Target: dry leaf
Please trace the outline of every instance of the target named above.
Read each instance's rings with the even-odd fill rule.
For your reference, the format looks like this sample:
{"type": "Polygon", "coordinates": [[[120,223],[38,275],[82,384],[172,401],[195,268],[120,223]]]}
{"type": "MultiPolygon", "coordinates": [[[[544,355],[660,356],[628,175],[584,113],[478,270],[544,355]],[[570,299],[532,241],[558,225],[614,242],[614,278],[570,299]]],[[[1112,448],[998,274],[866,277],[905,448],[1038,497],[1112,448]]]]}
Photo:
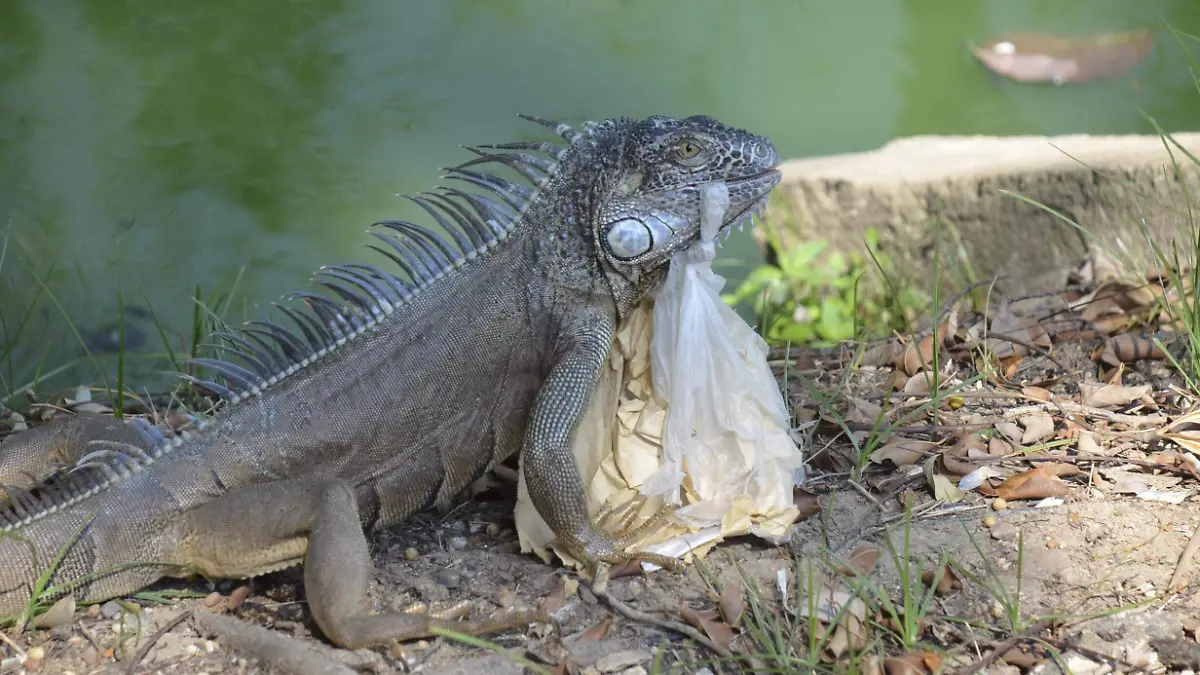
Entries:
{"type": "Polygon", "coordinates": [[[937,569],[925,571],[922,575],[922,582],[927,586],[936,585],[935,594],[940,597],[944,597],[962,588],[963,586],[960,579],[956,576],[950,566],[947,565],[942,568],[942,574],[938,576],[935,585],[934,576],[937,572],[937,569]]]}
{"type": "Polygon", "coordinates": [[[943,472],[951,474],[959,477],[967,475],[979,468],[976,464],[964,460],[949,451],[939,454],[939,465],[943,472]]]}
{"type": "Polygon", "coordinates": [[[1146,57],[1155,41],[1150,31],[1142,29],[1129,32],[1101,34],[1090,36],[1063,36],[1032,32],[1014,32],[999,36],[978,47],[972,46],[971,51],[988,70],[1018,82],[1034,82],[1059,84],[1089,82],[1096,79],[1117,77],[1128,73],[1146,57]]]}
{"type": "Polygon", "coordinates": [[[878,547],[867,544],[859,546],[852,554],[848,562],[849,570],[861,576],[866,576],[870,574],[877,562],[880,555],[880,551],[878,547]]]}
{"type": "Polygon", "coordinates": [[[32,622],[34,628],[48,629],[70,623],[73,619],[76,607],[76,601],[73,594],[68,594],[57,601],[44,613],[35,618],[32,622]]]}
{"type": "Polygon", "coordinates": [[[560,582],[553,588],[549,594],[538,602],[538,606],[540,610],[548,614],[552,614],[564,606],[566,597],[566,592],[565,585],[560,577],[560,582]]]}
{"type": "Polygon", "coordinates": [[[793,504],[799,511],[796,521],[798,522],[819,513],[822,508],[817,495],[801,487],[793,487],[793,504]]]}
{"type": "Polygon", "coordinates": [[[1012,446],[1005,440],[999,436],[992,436],[988,442],[988,454],[995,457],[1001,457],[1009,455],[1013,452],[1012,446]]]}
{"type": "Polygon", "coordinates": [[[948,478],[941,474],[933,474],[931,482],[935,499],[949,503],[956,503],[962,500],[965,493],[961,490],[948,478]]]}
{"type": "Polygon", "coordinates": [[[599,622],[579,635],[575,641],[579,642],[596,641],[605,638],[611,628],[613,621],[613,615],[607,615],[599,622]]]}
{"type": "Polygon", "coordinates": [[[707,636],[717,644],[725,649],[729,649],[735,634],[731,627],[723,623],[714,620],[717,616],[715,611],[699,612],[688,606],[682,599],[679,606],[679,613],[682,619],[696,628],[704,631],[707,636]]]}
{"type": "Polygon", "coordinates": [[[901,439],[890,442],[874,451],[870,456],[870,460],[875,463],[881,463],[885,461],[890,461],[898,467],[913,465],[925,458],[939,444],[935,442],[913,439],[899,438],[901,439]]]}
{"type": "Polygon", "coordinates": [[[1099,385],[1095,383],[1080,383],[1079,388],[1083,405],[1101,408],[1123,406],[1138,400],[1151,391],[1151,385],[1126,386],[1117,384],[1109,384],[1099,385]]]}
{"type": "Polygon", "coordinates": [[[924,658],[922,652],[913,652],[897,657],[889,657],[884,660],[884,669],[887,675],[922,675],[926,672],[924,658]]]}
{"type": "Polygon", "coordinates": [[[998,421],[993,424],[994,428],[1010,441],[1015,444],[1019,444],[1024,433],[1016,423],[1008,421],[998,421]]]}
{"type": "Polygon", "coordinates": [[[1007,501],[1022,499],[1040,499],[1048,497],[1065,497],[1068,493],[1068,486],[1059,478],[1051,473],[1044,467],[1039,467],[1011,476],[995,488],[997,495],[1007,501]]]}
{"type": "Polygon", "coordinates": [[[1026,386],[1022,388],[1022,394],[1029,399],[1041,402],[1047,402],[1051,401],[1053,396],[1050,391],[1044,388],[1036,386],[1026,386]]]}
{"type": "Polygon", "coordinates": [[[1048,414],[1043,412],[1024,416],[1019,419],[1020,424],[1026,429],[1020,439],[1021,445],[1028,445],[1037,443],[1052,436],[1054,432],[1054,419],[1048,414]]]}

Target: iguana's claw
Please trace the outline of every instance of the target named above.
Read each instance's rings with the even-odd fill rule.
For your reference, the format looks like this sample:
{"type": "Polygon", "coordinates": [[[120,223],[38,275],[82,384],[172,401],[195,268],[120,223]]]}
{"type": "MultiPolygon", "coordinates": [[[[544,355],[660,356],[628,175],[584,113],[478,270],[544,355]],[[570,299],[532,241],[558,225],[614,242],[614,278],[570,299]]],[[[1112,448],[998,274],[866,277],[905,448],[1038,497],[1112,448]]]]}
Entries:
{"type": "Polygon", "coordinates": [[[626,549],[656,529],[675,512],[675,507],[665,505],[659,509],[646,521],[633,529],[628,529],[640,510],[641,500],[635,500],[622,507],[624,511],[614,523],[603,523],[613,514],[613,509],[605,507],[597,515],[587,533],[567,549],[573,555],[590,567],[595,567],[598,563],[617,564],[632,562],[645,562],[678,572],[683,570],[683,563],[676,558],[652,552],[628,551],[626,549]]]}

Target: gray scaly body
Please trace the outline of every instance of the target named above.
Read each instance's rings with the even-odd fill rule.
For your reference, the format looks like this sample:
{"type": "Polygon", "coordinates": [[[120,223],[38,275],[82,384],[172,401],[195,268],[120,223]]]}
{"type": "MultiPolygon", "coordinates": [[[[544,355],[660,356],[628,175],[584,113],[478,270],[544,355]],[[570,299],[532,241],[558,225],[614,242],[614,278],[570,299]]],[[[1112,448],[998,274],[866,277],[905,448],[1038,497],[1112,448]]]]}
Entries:
{"type": "MultiPolygon", "coordinates": [[[[445,188],[413,198],[447,234],[405,221],[376,224],[377,246],[399,273],[363,263],[325,267],[315,276],[333,295],[295,294],[304,306],[279,305],[294,327],[262,320],[220,337],[233,354],[229,360],[197,359],[195,365],[215,371],[219,380],[190,379],[225,399],[218,413],[169,438],[141,419],[129,422],[140,442],[103,433],[75,446],[72,470],[36,486],[16,480],[48,440],[20,433],[0,448],[0,481],[8,485],[9,507],[1,514],[0,617],[19,614],[29,601],[34,580],[66,546],[51,585],[69,585],[78,600],[97,601],[136,591],[164,576],[200,573],[214,577],[248,577],[302,563],[310,611],[329,641],[350,648],[425,636],[437,619],[419,614],[366,614],[363,603],[371,566],[364,529],[388,527],[433,504],[444,504],[491,467],[519,450],[533,503],[568,551],[591,564],[641,559],[671,565],[674,561],[623,551],[630,538],[601,531],[591,520],[569,442],[624,316],[661,282],[673,253],[698,241],[703,185],[723,181],[730,196],[724,227],[747,222],[779,178],[776,152],[767,140],[703,116],[590,123],[583,133],[540,119],[570,143],[524,142],[474,149],[480,158],[447,172],[470,189],[445,188]],[[514,169],[533,185],[513,183],[477,168],[491,161],[514,169]]],[[[455,629],[478,633],[526,621],[534,614],[517,612],[493,621],[452,623],[455,629]]]]}

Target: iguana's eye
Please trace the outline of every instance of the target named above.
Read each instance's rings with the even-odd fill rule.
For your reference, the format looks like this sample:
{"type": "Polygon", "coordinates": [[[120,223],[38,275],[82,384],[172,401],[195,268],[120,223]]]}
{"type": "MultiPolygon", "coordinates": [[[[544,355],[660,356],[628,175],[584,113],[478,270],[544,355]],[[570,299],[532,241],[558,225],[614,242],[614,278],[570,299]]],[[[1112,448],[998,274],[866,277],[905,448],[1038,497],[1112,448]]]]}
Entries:
{"type": "Polygon", "coordinates": [[[689,165],[694,165],[699,161],[703,148],[699,142],[691,139],[685,139],[678,142],[675,149],[676,156],[680,162],[689,165]]]}

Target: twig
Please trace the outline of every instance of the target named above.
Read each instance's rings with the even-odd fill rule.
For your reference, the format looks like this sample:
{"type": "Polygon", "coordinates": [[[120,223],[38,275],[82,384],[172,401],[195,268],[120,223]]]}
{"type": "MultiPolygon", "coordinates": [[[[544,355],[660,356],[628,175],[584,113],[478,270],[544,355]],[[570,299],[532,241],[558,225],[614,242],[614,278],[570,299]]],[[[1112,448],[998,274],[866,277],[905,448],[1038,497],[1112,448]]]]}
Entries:
{"type": "Polygon", "coordinates": [[[1117,413],[1090,406],[1068,402],[1059,402],[1053,401],[1039,404],[1008,409],[1001,414],[1005,418],[1011,418],[1018,417],[1035,412],[1050,412],[1056,409],[1061,412],[1071,414],[1079,414],[1089,417],[1097,418],[1135,428],[1152,425],[1159,426],[1166,424],[1168,420],[1166,414],[1134,415],[1117,413]]]}
{"type": "Polygon", "coordinates": [[[206,611],[192,613],[192,622],[200,633],[216,637],[223,644],[281,670],[299,675],[354,675],[355,671],[349,667],[332,661],[319,651],[297,640],[259,626],[243,622],[228,616],[206,611]]]}
{"type": "Polygon", "coordinates": [[[193,612],[185,610],[169,621],[152,635],[149,638],[138,650],[130,660],[125,671],[129,675],[133,675],[136,671],[137,666],[147,655],[161,637],[174,628],[188,619],[193,612]]]}
{"type": "Polygon", "coordinates": [[[734,655],[728,650],[718,645],[693,627],[683,623],[656,617],[632,608],[612,596],[602,589],[598,593],[593,586],[593,591],[598,597],[602,597],[613,609],[630,620],[652,624],[666,630],[682,634],[703,645],[723,658],[732,659],[734,655]]]}
{"type": "Polygon", "coordinates": [[[997,658],[1024,640],[1033,639],[1035,635],[1043,630],[1051,624],[1051,619],[1045,619],[1035,623],[1026,630],[1019,634],[1011,636],[1007,639],[995,645],[991,652],[982,658],[956,671],[953,675],[970,675],[989,665],[997,658]]]}
{"type": "Polygon", "coordinates": [[[847,482],[861,494],[878,508],[882,511],[886,511],[885,506],[873,495],[865,488],[856,481],[854,480],[848,480],[847,482]]]}
{"type": "Polygon", "coordinates": [[[1184,579],[1190,570],[1194,559],[1198,551],[1200,551],[1200,526],[1197,527],[1181,555],[1176,567],[1168,585],[1168,590],[1172,591],[1183,586],[1184,579]]]}
{"type": "Polygon", "coordinates": [[[1200,481],[1200,473],[1190,467],[1180,466],[1176,467],[1149,460],[1098,455],[1052,455],[1019,454],[1000,457],[992,457],[970,458],[968,462],[978,464],[1000,463],[1007,461],[1048,462],[1056,462],[1071,463],[1086,462],[1128,464],[1156,469],[1177,475],[1194,478],[1200,481]]]}
{"type": "MultiPolygon", "coordinates": [[[[915,513],[910,516],[914,519],[927,519],[957,515],[963,513],[988,508],[986,504],[978,505],[960,505],[942,509],[935,510],[931,509],[925,512],[919,514],[915,513]]],[[[905,513],[899,513],[886,518],[881,521],[881,525],[887,525],[905,518],[905,513]]],[[[938,502],[931,502],[930,503],[935,504],[938,502]]]]}

